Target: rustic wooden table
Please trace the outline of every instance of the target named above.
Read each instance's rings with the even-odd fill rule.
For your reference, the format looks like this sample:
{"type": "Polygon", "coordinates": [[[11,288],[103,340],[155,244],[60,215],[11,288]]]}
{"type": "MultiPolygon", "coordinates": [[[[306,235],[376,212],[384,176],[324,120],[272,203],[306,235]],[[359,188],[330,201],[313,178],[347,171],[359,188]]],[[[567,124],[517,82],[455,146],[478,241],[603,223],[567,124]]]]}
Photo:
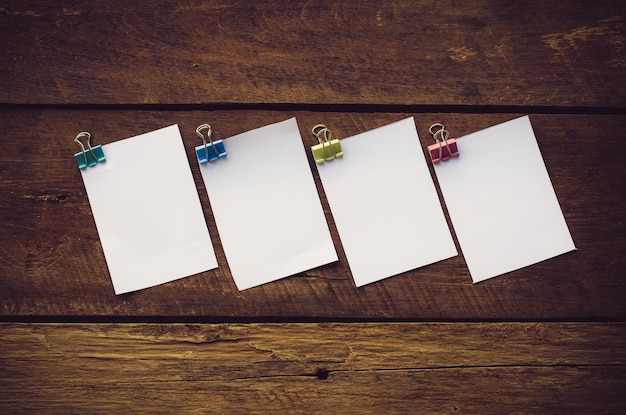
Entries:
{"type": "Polygon", "coordinates": [[[625,149],[626,113],[626,1],[358,1],[187,1],[0,1],[0,7],[0,121],[2,138],[0,173],[0,413],[429,413],[626,413],[625,149]],[[553,185],[578,251],[473,285],[462,255],[356,289],[312,159],[310,163],[340,258],[338,262],[239,293],[233,283],[197,165],[191,164],[220,268],[132,294],[115,296],[86,193],[73,157],[76,133],[88,129],[102,145],[176,123],[180,126],[189,160],[194,161],[195,126],[210,121],[218,139],[296,116],[306,146],[314,144],[308,128],[322,121],[339,137],[350,136],[413,115],[423,146],[429,144],[428,125],[442,121],[455,136],[460,136],[529,113],[553,185]]]}

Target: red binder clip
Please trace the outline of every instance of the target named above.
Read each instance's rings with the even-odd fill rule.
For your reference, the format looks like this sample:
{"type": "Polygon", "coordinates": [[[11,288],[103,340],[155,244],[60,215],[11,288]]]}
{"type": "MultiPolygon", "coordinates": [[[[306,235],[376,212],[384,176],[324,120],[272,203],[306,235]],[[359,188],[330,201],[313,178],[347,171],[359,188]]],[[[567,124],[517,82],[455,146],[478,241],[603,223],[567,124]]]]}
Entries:
{"type": "Polygon", "coordinates": [[[443,125],[439,123],[432,124],[429,129],[430,134],[434,137],[436,143],[427,147],[432,161],[435,164],[441,161],[445,161],[453,157],[458,157],[459,155],[456,140],[452,138],[448,139],[448,132],[443,125]]]}

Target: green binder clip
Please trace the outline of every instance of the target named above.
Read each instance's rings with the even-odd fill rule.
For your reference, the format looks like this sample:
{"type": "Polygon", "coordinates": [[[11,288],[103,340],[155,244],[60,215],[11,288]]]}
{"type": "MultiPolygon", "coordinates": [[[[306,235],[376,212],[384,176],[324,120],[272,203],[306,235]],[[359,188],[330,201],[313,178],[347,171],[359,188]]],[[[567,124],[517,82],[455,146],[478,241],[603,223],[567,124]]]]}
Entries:
{"type": "Polygon", "coordinates": [[[322,124],[318,124],[312,128],[312,133],[318,140],[318,144],[311,147],[316,164],[322,164],[326,161],[330,161],[343,156],[341,145],[338,139],[332,139],[332,131],[322,124]]]}
{"type": "Polygon", "coordinates": [[[75,154],[74,156],[80,170],[85,169],[88,167],[92,167],[101,162],[105,162],[106,160],[105,156],[102,149],[101,145],[99,145],[92,147],[90,143],[91,134],[88,132],[80,132],[74,140],[81,148],[82,151],[75,154]],[[87,150],[80,140],[86,136],[87,150]]]}

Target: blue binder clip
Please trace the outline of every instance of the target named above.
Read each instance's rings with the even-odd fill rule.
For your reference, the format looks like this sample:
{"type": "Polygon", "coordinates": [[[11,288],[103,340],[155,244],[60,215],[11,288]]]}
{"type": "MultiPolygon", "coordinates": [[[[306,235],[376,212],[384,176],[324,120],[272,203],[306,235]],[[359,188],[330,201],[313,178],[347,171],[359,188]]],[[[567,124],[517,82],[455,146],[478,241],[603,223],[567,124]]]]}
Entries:
{"type": "Polygon", "coordinates": [[[213,141],[211,138],[212,134],[212,127],[208,124],[199,125],[196,130],[197,135],[202,139],[203,145],[194,148],[200,164],[204,164],[227,156],[227,154],[222,140],[213,141]],[[207,138],[209,142],[208,145],[202,132],[206,130],[207,132],[207,138]]]}
{"type": "Polygon", "coordinates": [[[74,156],[80,170],[85,169],[88,167],[92,167],[101,162],[105,162],[106,158],[103,152],[101,145],[99,145],[92,147],[90,143],[91,134],[88,132],[80,132],[74,140],[81,148],[82,151],[75,154],[74,156]],[[87,150],[80,140],[85,137],[86,137],[87,150]]]}

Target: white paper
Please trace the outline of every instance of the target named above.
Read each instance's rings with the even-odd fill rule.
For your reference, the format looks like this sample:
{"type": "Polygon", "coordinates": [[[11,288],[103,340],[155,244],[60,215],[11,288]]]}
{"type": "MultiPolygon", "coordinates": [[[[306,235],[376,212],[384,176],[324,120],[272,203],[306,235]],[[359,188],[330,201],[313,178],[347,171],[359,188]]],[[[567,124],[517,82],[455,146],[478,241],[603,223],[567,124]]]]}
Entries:
{"type": "Polygon", "coordinates": [[[217,267],[217,262],[178,126],[172,126],[102,146],[107,161],[81,171],[116,295],[142,289],[175,280],[217,267]]]}
{"type": "Polygon", "coordinates": [[[529,118],[526,116],[503,123],[457,139],[460,157],[436,164],[435,170],[454,228],[474,282],[482,281],[553,257],[572,250],[576,249],[568,229],[542,158],[529,118]]]}
{"type": "Polygon", "coordinates": [[[421,148],[414,121],[411,117],[340,141],[344,157],[317,166],[356,286],[360,286],[458,255],[421,148]]]}
{"type": "Polygon", "coordinates": [[[227,157],[200,165],[201,172],[209,197],[220,236],[233,278],[239,290],[250,288],[336,261],[337,257],[320,201],[306,156],[296,120],[291,119],[246,132],[224,140],[227,157]]]}

